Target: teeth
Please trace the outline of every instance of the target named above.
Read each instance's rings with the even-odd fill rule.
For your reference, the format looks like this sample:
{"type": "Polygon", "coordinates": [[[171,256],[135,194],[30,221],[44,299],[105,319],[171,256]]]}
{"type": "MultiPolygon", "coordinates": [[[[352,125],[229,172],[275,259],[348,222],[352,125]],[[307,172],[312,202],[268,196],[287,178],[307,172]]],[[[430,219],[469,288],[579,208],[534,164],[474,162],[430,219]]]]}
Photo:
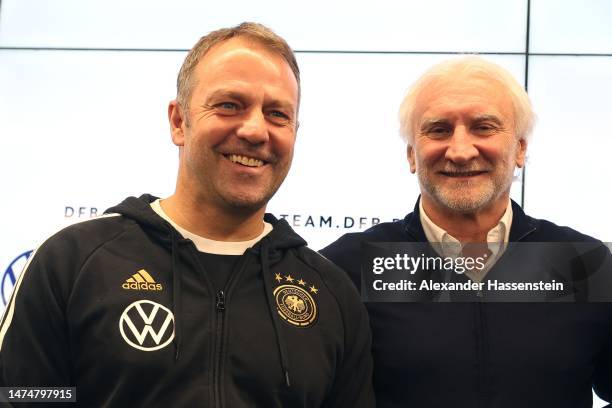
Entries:
{"type": "Polygon", "coordinates": [[[230,161],[251,167],[260,167],[264,165],[264,162],[261,160],[244,156],[234,154],[230,154],[229,157],[228,157],[230,161]]]}

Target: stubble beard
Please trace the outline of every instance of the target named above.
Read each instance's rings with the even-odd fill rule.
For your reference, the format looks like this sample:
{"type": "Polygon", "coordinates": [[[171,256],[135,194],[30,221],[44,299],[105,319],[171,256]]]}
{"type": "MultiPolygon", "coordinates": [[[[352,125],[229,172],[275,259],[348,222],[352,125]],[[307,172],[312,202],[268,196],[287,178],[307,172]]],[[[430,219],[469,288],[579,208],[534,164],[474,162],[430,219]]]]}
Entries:
{"type": "Polygon", "coordinates": [[[217,188],[219,196],[227,210],[239,213],[249,213],[256,212],[265,207],[281,186],[287,175],[290,166],[290,162],[286,170],[281,170],[282,174],[278,174],[267,180],[252,180],[246,179],[241,182],[245,184],[254,183],[259,184],[255,189],[246,188],[242,191],[238,185],[231,186],[231,181],[227,180],[221,181],[217,188]],[[224,186],[223,184],[229,184],[224,186]]]}
{"type": "MultiPolygon", "coordinates": [[[[472,213],[480,209],[485,208],[491,204],[510,189],[513,179],[514,167],[511,168],[507,162],[501,162],[498,166],[492,173],[487,173],[485,180],[450,180],[451,183],[441,185],[433,181],[431,172],[427,167],[422,165],[418,167],[417,173],[421,189],[428,194],[439,204],[453,211],[461,213],[472,213]]],[[[481,175],[477,178],[483,178],[481,175]]]]}
{"type": "Polygon", "coordinates": [[[280,186],[274,186],[268,185],[266,186],[261,186],[261,190],[250,194],[239,192],[220,194],[221,199],[228,210],[242,213],[243,212],[255,212],[266,206],[277,190],[280,186]]]}

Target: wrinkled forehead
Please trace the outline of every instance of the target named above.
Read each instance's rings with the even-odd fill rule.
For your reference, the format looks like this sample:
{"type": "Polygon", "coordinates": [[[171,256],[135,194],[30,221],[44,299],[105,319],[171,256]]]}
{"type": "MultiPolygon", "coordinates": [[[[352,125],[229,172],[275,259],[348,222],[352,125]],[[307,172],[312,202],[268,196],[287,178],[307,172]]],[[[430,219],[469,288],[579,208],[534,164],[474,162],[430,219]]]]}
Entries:
{"type": "Polygon", "coordinates": [[[194,88],[198,87],[203,92],[212,92],[219,87],[227,88],[239,84],[251,86],[259,85],[264,86],[266,90],[274,91],[275,96],[288,100],[297,108],[299,104],[299,87],[297,79],[290,66],[283,56],[271,50],[259,42],[246,37],[236,37],[215,45],[205,54],[195,68],[194,83],[194,88]]]}
{"type": "Polygon", "coordinates": [[[487,77],[472,75],[457,75],[452,77],[438,78],[433,78],[426,83],[419,93],[415,101],[413,121],[416,125],[427,116],[446,116],[459,115],[464,113],[483,114],[497,114],[509,121],[513,121],[513,109],[511,97],[507,89],[497,80],[487,77]]]}

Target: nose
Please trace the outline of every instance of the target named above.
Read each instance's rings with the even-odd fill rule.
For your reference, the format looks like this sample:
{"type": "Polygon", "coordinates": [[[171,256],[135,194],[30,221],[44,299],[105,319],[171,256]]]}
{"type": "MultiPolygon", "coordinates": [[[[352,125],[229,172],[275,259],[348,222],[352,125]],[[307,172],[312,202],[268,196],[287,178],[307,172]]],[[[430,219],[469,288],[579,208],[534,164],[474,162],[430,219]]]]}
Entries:
{"type": "Polygon", "coordinates": [[[243,121],[238,128],[236,133],[238,137],[252,144],[259,144],[267,142],[269,138],[267,125],[266,123],[266,119],[263,112],[257,109],[253,109],[246,114],[243,121]]]}
{"type": "Polygon", "coordinates": [[[449,140],[445,155],[445,158],[450,161],[457,164],[468,162],[479,155],[478,149],[474,146],[472,136],[465,128],[464,126],[457,126],[449,140]]]}

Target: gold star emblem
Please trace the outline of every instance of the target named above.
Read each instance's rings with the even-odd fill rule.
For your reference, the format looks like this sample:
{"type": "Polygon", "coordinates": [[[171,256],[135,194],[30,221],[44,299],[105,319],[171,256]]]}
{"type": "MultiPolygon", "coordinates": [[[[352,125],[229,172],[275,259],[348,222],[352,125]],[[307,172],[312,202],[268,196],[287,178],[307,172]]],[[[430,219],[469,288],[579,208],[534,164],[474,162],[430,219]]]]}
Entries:
{"type": "Polygon", "coordinates": [[[310,287],[310,291],[316,294],[317,292],[318,294],[318,290],[314,285],[310,287]]]}
{"type": "Polygon", "coordinates": [[[298,281],[298,284],[303,286],[307,283],[301,279],[298,281]]]}
{"type": "Polygon", "coordinates": [[[293,282],[294,281],[294,277],[293,279],[289,274],[285,279],[289,282],[293,282]]]}
{"type": "Polygon", "coordinates": [[[275,276],[275,280],[279,282],[282,281],[282,278],[280,274],[276,273],[275,276]]]}

